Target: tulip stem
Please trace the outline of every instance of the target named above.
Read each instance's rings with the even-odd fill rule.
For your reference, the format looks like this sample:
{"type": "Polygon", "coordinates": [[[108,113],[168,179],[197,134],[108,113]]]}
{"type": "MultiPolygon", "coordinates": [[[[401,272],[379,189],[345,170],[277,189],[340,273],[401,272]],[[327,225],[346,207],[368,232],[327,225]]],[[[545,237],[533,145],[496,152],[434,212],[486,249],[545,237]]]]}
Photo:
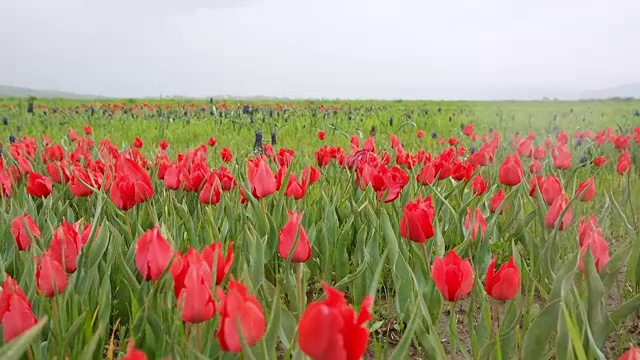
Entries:
{"type": "Polygon", "coordinates": [[[423,242],[421,248],[422,254],[423,256],[426,269],[426,274],[428,279],[430,276],[430,263],[426,247],[427,242],[423,242]]]}
{"type": "Polygon", "coordinates": [[[302,316],[304,304],[303,298],[304,294],[303,287],[303,281],[304,263],[301,262],[296,264],[297,279],[298,301],[298,306],[300,318],[302,316]]]}
{"type": "Polygon", "coordinates": [[[450,303],[450,314],[449,312],[450,320],[450,356],[452,360],[455,359],[455,355],[457,346],[457,325],[456,302],[452,302],[454,303],[450,303]]]}
{"type": "Polygon", "coordinates": [[[496,343],[496,351],[497,359],[501,360],[502,358],[500,339],[500,328],[499,309],[497,301],[494,301],[491,305],[492,313],[493,311],[492,318],[492,339],[495,335],[496,343]]]}

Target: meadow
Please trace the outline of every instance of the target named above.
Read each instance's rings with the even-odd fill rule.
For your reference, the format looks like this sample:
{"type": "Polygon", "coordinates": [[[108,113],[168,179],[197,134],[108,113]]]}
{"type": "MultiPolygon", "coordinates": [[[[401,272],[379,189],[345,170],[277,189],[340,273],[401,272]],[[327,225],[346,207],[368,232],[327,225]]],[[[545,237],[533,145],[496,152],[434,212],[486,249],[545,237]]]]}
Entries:
{"type": "Polygon", "coordinates": [[[320,101],[267,102],[147,100],[93,101],[54,99],[0,99],[0,213],[3,223],[0,250],[0,359],[305,359],[640,359],[640,305],[640,169],[640,101],[532,102],[320,101]]]}

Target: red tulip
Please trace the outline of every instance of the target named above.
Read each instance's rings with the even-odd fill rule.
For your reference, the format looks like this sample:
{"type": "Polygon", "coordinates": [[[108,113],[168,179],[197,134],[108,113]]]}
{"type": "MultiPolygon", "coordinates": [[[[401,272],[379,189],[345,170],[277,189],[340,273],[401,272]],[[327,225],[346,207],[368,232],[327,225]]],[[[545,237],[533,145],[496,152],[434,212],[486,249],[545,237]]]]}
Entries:
{"type": "Polygon", "coordinates": [[[51,179],[39,173],[35,172],[31,172],[28,176],[26,190],[29,195],[36,197],[40,197],[45,198],[51,194],[52,190],[52,183],[51,179]]]}
{"type": "Polygon", "coordinates": [[[317,132],[317,138],[322,141],[323,140],[325,139],[326,133],[325,131],[321,130],[317,132]]]}
{"type": "Polygon", "coordinates": [[[307,188],[306,183],[297,181],[297,177],[294,173],[290,173],[287,185],[285,191],[285,196],[292,197],[296,200],[303,198],[306,193],[307,188]]]}
{"type": "Polygon", "coordinates": [[[423,185],[431,185],[434,183],[436,176],[436,172],[434,167],[432,163],[426,163],[422,169],[418,174],[416,179],[418,183],[419,183],[423,185]]]}
{"type": "Polygon", "coordinates": [[[371,319],[371,308],[374,300],[370,297],[365,297],[361,305],[359,313],[346,302],[344,294],[336,289],[329,287],[326,283],[322,283],[326,296],[325,300],[316,301],[309,304],[300,319],[298,326],[298,344],[303,352],[315,360],[329,360],[340,359],[351,360],[361,359],[364,355],[369,338],[369,332],[365,323],[371,319]]]}
{"type": "Polygon", "coordinates": [[[529,168],[529,172],[532,173],[540,173],[542,170],[542,164],[537,160],[533,160],[530,164],[529,168]]]}
{"type": "Polygon", "coordinates": [[[482,178],[481,174],[479,172],[473,179],[470,184],[471,184],[472,191],[474,195],[479,196],[483,194],[487,191],[489,183],[488,177],[486,180],[482,178]]]}
{"type": "Polygon", "coordinates": [[[317,182],[320,178],[321,176],[321,171],[316,168],[312,166],[308,166],[304,168],[303,169],[301,174],[302,182],[303,183],[308,185],[308,186],[312,185],[317,182]]]}
{"type": "Polygon", "coordinates": [[[629,172],[630,169],[632,165],[630,154],[629,152],[624,152],[620,154],[616,168],[617,173],[621,175],[625,174],[625,173],[629,172]]]}
{"type": "Polygon", "coordinates": [[[536,148],[533,153],[533,156],[535,160],[541,160],[545,158],[546,156],[546,150],[544,147],[540,146],[536,148]]]}
{"type": "Polygon", "coordinates": [[[66,162],[62,161],[60,162],[52,162],[47,164],[46,167],[47,174],[51,177],[52,181],[57,184],[68,183],[71,178],[71,174],[68,166],[66,162]]]}
{"type": "Polygon", "coordinates": [[[423,243],[434,236],[433,222],[435,215],[435,210],[432,203],[431,195],[430,195],[423,199],[419,197],[414,201],[409,201],[405,207],[402,218],[400,222],[400,232],[403,237],[415,242],[423,243]]]}
{"type": "Polygon", "coordinates": [[[519,158],[517,154],[513,154],[506,157],[499,170],[499,180],[501,184],[509,186],[514,186],[520,183],[522,179],[524,172],[522,165],[519,158]]]}
{"type": "Polygon", "coordinates": [[[143,147],[143,142],[140,138],[136,137],[133,142],[133,147],[139,149],[143,147]]]}
{"type": "Polygon", "coordinates": [[[37,323],[37,319],[33,313],[32,306],[23,290],[19,287],[18,283],[7,274],[0,295],[0,322],[3,326],[4,340],[6,344],[23,333],[28,330],[37,323]]]}
{"type": "Polygon", "coordinates": [[[432,277],[437,287],[446,301],[457,301],[466,297],[472,289],[473,283],[473,270],[469,259],[462,260],[458,255],[455,250],[451,250],[444,258],[436,257],[432,267],[432,277]]]}
{"type": "Polygon", "coordinates": [[[563,195],[563,191],[560,179],[556,177],[551,175],[547,175],[547,176],[543,181],[539,183],[540,189],[544,202],[548,205],[552,205],[555,199],[562,195],[563,195]]]}
{"type": "Polygon", "coordinates": [[[134,343],[133,341],[129,341],[129,343],[127,347],[127,352],[123,358],[121,359],[124,360],[148,360],[148,358],[144,352],[134,347],[134,343]]]}
{"type": "Polygon", "coordinates": [[[109,194],[115,206],[124,211],[131,209],[136,205],[145,201],[150,200],[153,196],[154,192],[150,177],[143,167],[132,159],[120,156],[117,161],[115,167],[115,179],[111,186],[109,194]]]}
{"type": "Polygon", "coordinates": [[[204,204],[215,205],[220,201],[221,197],[221,193],[220,182],[217,177],[215,173],[211,173],[208,178],[204,185],[200,191],[199,196],[199,203],[204,204]]]}
{"type": "Polygon", "coordinates": [[[289,260],[294,263],[298,263],[305,262],[310,259],[312,252],[308,238],[305,230],[301,223],[302,217],[305,213],[299,213],[288,211],[289,217],[288,221],[282,228],[279,235],[278,252],[281,257],[289,260]],[[293,248],[295,244],[295,250],[293,248]]]}
{"type": "MultiPolygon", "coordinates": [[[[546,227],[550,229],[554,229],[563,210],[568,206],[569,200],[566,195],[561,195],[555,199],[552,205],[548,210],[546,215],[545,222],[546,227]]],[[[571,223],[572,217],[571,209],[569,208],[563,217],[558,226],[559,231],[565,230],[571,223]]]]}
{"type": "Polygon", "coordinates": [[[640,348],[636,348],[635,346],[631,345],[630,344],[630,348],[624,353],[620,356],[618,360],[640,360],[640,348]]]}
{"type": "Polygon", "coordinates": [[[605,165],[608,161],[608,159],[604,156],[599,156],[595,158],[594,158],[593,162],[595,166],[599,167],[605,165]]]}
{"type": "Polygon", "coordinates": [[[422,130],[418,130],[417,133],[417,137],[421,139],[422,138],[424,137],[424,131],[422,130]]]}
{"type": "Polygon", "coordinates": [[[372,188],[376,191],[378,200],[382,200],[385,194],[384,202],[387,203],[395,201],[399,196],[402,190],[409,182],[408,174],[400,168],[396,166],[387,169],[386,166],[378,166],[378,172],[374,176],[372,180],[372,188]]]}
{"type": "Polygon", "coordinates": [[[90,136],[92,133],[92,129],[90,125],[85,125],[84,130],[84,132],[86,136],[90,136]]]}
{"type": "Polygon", "coordinates": [[[592,215],[586,218],[582,216],[578,226],[578,232],[579,246],[581,247],[587,242],[591,241],[593,236],[597,236],[602,237],[603,235],[597,219],[595,215],[592,215]]]}
{"type": "Polygon", "coordinates": [[[159,144],[159,148],[163,150],[166,150],[168,148],[169,144],[167,140],[165,139],[163,139],[159,144]]]}
{"type": "Polygon", "coordinates": [[[575,194],[581,202],[589,202],[595,196],[596,192],[595,183],[593,177],[580,183],[577,188],[575,194]]]}
{"type": "Polygon", "coordinates": [[[29,249],[31,245],[31,238],[40,238],[41,234],[40,230],[35,222],[31,216],[27,212],[22,216],[17,216],[12,220],[11,227],[11,231],[13,236],[20,251],[24,251],[29,249]]]}
{"type": "Polygon", "coordinates": [[[67,275],[61,264],[51,257],[49,253],[45,252],[40,259],[35,257],[36,263],[36,284],[39,291],[46,297],[52,297],[56,294],[64,292],[67,285],[67,275]]]}
{"type": "Polygon", "coordinates": [[[554,162],[554,166],[558,169],[563,170],[571,168],[572,159],[571,154],[567,148],[564,144],[560,143],[552,150],[552,157],[554,162]]]}
{"type": "Polygon", "coordinates": [[[226,163],[228,163],[232,160],[233,156],[232,152],[227,148],[225,146],[220,152],[221,159],[226,163]]]}
{"type": "Polygon", "coordinates": [[[213,272],[215,265],[216,285],[220,285],[230,270],[233,263],[233,242],[227,244],[226,256],[225,258],[223,251],[223,244],[218,241],[214,241],[212,244],[202,250],[202,256],[213,272]]]}
{"type": "Polygon", "coordinates": [[[69,128],[68,131],[68,135],[71,142],[73,142],[77,141],[78,137],[78,136],[76,132],[73,128],[69,128]]]}
{"type": "MultiPolygon", "coordinates": [[[[504,190],[501,189],[491,198],[490,203],[490,210],[492,213],[496,213],[497,209],[502,204],[505,199],[505,195],[504,190]]],[[[503,211],[502,209],[501,212],[503,211]]]]}
{"type": "Polygon", "coordinates": [[[261,157],[257,157],[253,159],[250,159],[247,165],[247,176],[251,186],[251,193],[256,199],[260,199],[270,195],[276,192],[276,180],[273,172],[266,161],[261,157]]]}
{"type": "Polygon", "coordinates": [[[609,250],[609,246],[605,239],[600,235],[594,232],[582,245],[580,251],[579,268],[584,272],[584,265],[583,261],[584,255],[588,249],[590,250],[592,255],[595,262],[596,269],[599,273],[610,260],[609,250]]]}
{"type": "Polygon", "coordinates": [[[246,287],[232,278],[228,285],[228,291],[226,295],[219,290],[216,295],[220,299],[219,306],[220,320],[217,332],[217,336],[223,351],[227,351],[238,353],[242,351],[242,344],[240,338],[247,346],[251,346],[258,342],[265,333],[266,329],[266,320],[261,305],[256,298],[248,294],[246,287]]]}
{"type": "Polygon", "coordinates": [[[74,167],[73,174],[70,180],[69,188],[72,194],[77,197],[85,197],[91,195],[94,191],[85,185],[86,184],[94,187],[93,181],[87,172],[87,171],[80,167],[74,167]]]}
{"type": "Polygon", "coordinates": [[[135,264],[145,280],[157,280],[170,264],[174,251],[171,245],[162,235],[159,230],[158,226],[154,226],[153,228],[147,231],[137,240],[135,254],[135,264]]]}
{"type": "Polygon", "coordinates": [[[3,169],[0,169],[0,197],[10,197],[12,194],[13,183],[10,173],[3,169]]]}
{"type": "MultiPolygon", "coordinates": [[[[190,323],[199,323],[210,320],[215,314],[215,304],[212,296],[211,289],[212,276],[211,269],[204,260],[202,256],[195,249],[191,248],[181,260],[186,263],[179,269],[180,281],[176,281],[176,286],[180,285],[181,287],[178,292],[178,306],[181,310],[181,320],[190,323]]],[[[175,264],[170,268],[175,282],[174,268],[175,264]]],[[[174,285],[174,292],[176,287],[174,285]]]]}
{"type": "Polygon", "coordinates": [[[217,140],[215,138],[211,137],[208,140],[208,144],[210,147],[214,147],[217,143],[217,140]]]}
{"type": "Polygon", "coordinates": [[[510,258],[508,263],[502,265],[497,272],[494,271],[496,260],[495,254],[487,270],[485,285],[485,289],[488,295],[497,300],[504,301],[513,299],[518,293],[520,285],[520,273],[518,268],[515,264],[512,255],[510,258]]]}
{"type": "Polygon", "coordinates": [[[83,244],[79,243],[78,238],[78,233],[75,227],[63,219],[62,224],[54,230],[49,246],[48,252],[52,259],[56,261],[62,265],[68,273],[72,273],[76,271],[76,261],[83,244]]]}
{"type": "Polygon", "coordinates": [[[57,144],[50,146],[46,146],[42,154],[42,160],[44,164],[48,164],[52,162],[56,162],[64,160],[65,152],[61,145],[57,144]]]}
{"type": "Polygon", "coordinates": [[[486,221],[480,209],[478,208],[475,209],[472,215],[472,210],[468,207],[464,225],[467,230],[471,229],[470,230],[472,241],[477,240],[478,230],[480,230],[480,236],[483,240],[486,231],[487,225],[486,221]]]}

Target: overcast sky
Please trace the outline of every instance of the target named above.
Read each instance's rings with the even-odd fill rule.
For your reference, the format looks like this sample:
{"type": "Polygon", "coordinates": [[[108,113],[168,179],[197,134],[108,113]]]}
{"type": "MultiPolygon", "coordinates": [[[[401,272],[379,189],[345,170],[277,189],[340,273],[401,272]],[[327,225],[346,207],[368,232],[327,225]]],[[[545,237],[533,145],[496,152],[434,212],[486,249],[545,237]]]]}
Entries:
{"type": "Polygon", "coordinates": [[[640,0],[322,0],[0,0],[0,84],[123,97],[173,95],[205,96],[209,95],[368,98],[464,98],[473,93],[516,87],[568,91],[609,87],[640,80],[640,0]]]}

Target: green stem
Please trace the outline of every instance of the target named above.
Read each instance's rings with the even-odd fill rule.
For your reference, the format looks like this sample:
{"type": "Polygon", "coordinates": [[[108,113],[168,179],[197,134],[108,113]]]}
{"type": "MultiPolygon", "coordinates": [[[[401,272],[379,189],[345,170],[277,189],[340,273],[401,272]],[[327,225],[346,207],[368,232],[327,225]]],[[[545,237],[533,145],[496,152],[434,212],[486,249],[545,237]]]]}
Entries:
{"type": "Polygon", "coordinates": [[[424,242],[421,247],[421,249],[425,265],[426,269],[427,280],[429,277],[430,279],[430,263],[426,247],[428,243],[424,242]]]}
{"type": "Polygon", "coordinates": [[[457,346],[457,325],[456,302],[450,303],[450,356],[452,360],[455,359],[456,350],[457,346]]]}
{"type": "Polygon", "coordinates": [[[297,279],[298,303],[298,307],[300,316],[301,318],[304,308],[304,302],[303,298],[304,296],[303,283],[304,263],[297,263],[296,265],[297,279]]]}

